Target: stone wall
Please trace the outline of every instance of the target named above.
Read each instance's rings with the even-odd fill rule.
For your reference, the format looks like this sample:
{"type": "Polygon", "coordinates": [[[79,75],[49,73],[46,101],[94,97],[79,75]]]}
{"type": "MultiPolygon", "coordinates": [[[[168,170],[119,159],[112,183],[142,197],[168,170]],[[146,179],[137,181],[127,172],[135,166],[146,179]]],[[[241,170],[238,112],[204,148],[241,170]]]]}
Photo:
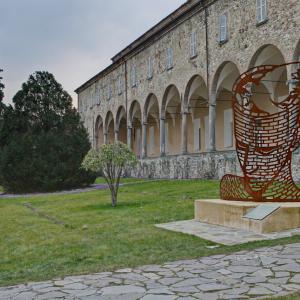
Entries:
{"type": "MultiPolygon", "coordinates": [[[[209,152],[196,155],[187,155],[169,156],[157,158],[140,160],[137,166],[134,170],[126,172],[126,175],[132,177],[149,178],[153,178],[161,179],[165,178],[176,179],[214,179],[219,180],[226,174],[242,175],[239,163],[235,151],[217,151],[215,152],[209,152]]],[[[300,182],[300,151],[298,150],[293,154],[292,168],[292,172],[295,182],[300,182]]]]}

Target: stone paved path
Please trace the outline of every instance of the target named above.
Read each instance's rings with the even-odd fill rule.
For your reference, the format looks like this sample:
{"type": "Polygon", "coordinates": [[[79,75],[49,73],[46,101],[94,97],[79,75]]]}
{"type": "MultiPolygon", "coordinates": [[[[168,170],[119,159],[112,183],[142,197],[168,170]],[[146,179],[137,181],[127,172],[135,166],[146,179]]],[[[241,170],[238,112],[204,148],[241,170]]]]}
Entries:
{"type": "Polygon", "coordinates": [[[0,299],[66,299],[133,300],[183,300],[202,299],[206,300],[221,299],[248,299],[263,298],[274,295],[279,296],[300,290],[300,244],[263,248],[252,251],[243,251],[228,255],[218,255],[196,259],[171,262],[160,265],[152,265],[144,266],[133,269],[126,269],[89,275],[73,276],[45,282],[22,284],[17,286],[0,288],[0,299]]]}

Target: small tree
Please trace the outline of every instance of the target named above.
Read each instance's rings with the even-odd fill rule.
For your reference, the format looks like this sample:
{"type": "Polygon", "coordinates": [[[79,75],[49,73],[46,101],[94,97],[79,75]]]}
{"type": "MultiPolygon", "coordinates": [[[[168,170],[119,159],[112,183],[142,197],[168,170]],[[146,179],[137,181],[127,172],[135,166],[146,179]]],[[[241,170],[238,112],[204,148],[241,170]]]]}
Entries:
{"type": "Polygon", "coordinates": [[[98,150],[91,149],[85,157],[82,164],[83,168],[90,171],[95,172],[102,172],[111,192],[112,205],[114,208],[117,204],[117,196],[119,187],[120,179],[126,167],[132,167],[137,163],[137,159],[132,151],[127,145],[120,142],[117,142],[113,144],[104,145],[98,150]]]}

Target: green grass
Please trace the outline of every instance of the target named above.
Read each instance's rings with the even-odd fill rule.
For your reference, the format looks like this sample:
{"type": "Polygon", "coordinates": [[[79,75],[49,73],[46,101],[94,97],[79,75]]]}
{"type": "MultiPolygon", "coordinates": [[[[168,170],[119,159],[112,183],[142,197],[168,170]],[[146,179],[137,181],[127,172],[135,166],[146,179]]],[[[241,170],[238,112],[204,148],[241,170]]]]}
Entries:
{"type": "Polygon", "coordinates": [[[150,264],[235,251],[242,249],[253,249],[260,246],[281,244],[300,241],[300,237],[296,237],[273,241],[256,242],[232,247],[222,246],[213,250],[205,247],[213,243],[195,237],[155,228],[153,224],[193,218],[194,208],[194,200],[200,198],[217,198],[219,193],[219,182],[214,181],[192,180],[170,181],[165,180],[153,182],[149,181],[142,184],[132,184],[121,187],[119,195],[119,205],[115,208],[111,208],[109,191],[105,190],[69,195],[38,196],[30,198],[0,199],[0,285],[15,284],[21,282],[45,280],[67,275],[88,273],[111,270],[121,267],[130,267],[146,264],[150,264]],[[53,221],[34,213],[22,204],[29,202],[39,211],[48,215],[66,225],[56,225],[53,221]]]}
{"type": "Polygon", "coordinates": [[[268,300],[299,300],[300,298],[300,292],[297,292],[297,293],[286,296],[284,296],[273,298],[268,298],[268,300]]]}

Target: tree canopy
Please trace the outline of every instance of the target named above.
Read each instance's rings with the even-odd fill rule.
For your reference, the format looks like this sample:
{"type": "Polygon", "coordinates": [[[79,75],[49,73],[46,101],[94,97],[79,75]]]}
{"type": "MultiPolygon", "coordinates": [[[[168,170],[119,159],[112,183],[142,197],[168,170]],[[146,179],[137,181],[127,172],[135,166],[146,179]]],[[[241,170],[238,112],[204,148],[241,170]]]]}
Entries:
{"type": "Polygon", "coordinates": [[[3,118],[3,125],[0,132],[0,182],[8,190],[15,192],[44,191],[78,187],[89,184],[94,181],[95,175],[82,169],[81,164],[82,160],[90,148],[88,135],[76,110],[72,106],[72,98],[55,79],[53,75],[47,72],[36,72],[30,76],[27,82],[23,83],[22,87],[13,98],[14,107],[10,106],[5,112],[3,118]]]}

